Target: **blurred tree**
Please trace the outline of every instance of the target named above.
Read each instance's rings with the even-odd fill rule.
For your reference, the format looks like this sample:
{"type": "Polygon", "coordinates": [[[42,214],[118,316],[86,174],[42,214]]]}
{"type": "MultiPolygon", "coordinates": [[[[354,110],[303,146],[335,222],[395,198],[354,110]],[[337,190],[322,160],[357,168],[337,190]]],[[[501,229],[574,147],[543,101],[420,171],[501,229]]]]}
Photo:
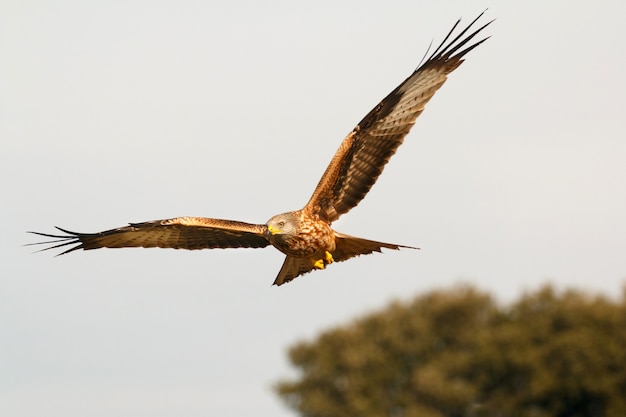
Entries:
{"type": "Polygon", "coordinates": [[[290,361],[302,372],[299,380],[278,382],[276,390],[286,403],[305,417],[385,416],[392,417],[626,417],[626,295],[620,303],[574,291],[557,294],[550,286],[524,296],[510,307],[500,307],[489,295],[466,286],[447,291],[437,291],[419,297],[407,304],[394,303],[384,310],[322,334],[312,343],[300,342],[289,350],[290,361]]]}

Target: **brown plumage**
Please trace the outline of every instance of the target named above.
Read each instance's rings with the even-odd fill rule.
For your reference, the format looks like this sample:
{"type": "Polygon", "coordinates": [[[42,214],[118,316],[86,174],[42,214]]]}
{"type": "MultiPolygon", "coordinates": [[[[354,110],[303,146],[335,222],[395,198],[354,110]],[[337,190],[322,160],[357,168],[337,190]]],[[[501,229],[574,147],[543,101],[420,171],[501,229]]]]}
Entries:
{"type": "Polygon", "coordinates": [[[137,247],[153,247],[183,249],[243,248],[259,248],[272,245],[287,255],[274,284],[280,285],[314,269],[324,269],[329,263],[344,261],[353,257],[387,249],[411,248],[407,246],[373,241],[342,234],[331,229],[331,223],[354,207],[363,199],[382,172],[385,165],[401,144],[427,103],[446,80],[448,75],[463,62],[462,57],[488,38],[470,43],[491,21],[467,34],[482,14],[450,41],[461,20],[458,20],[439,47],[404,81],[367,114],[342,142],[305,207],[300,210],[276,215],[264,225],[208,218],[185,217],[131,224],[127,226],[92,234],[71,232],[57,227],[64,235],[30,232],[56,240],[33,244],[54,244],[44,250],[74,245],[60,254],[82,249],[137,247]]]}

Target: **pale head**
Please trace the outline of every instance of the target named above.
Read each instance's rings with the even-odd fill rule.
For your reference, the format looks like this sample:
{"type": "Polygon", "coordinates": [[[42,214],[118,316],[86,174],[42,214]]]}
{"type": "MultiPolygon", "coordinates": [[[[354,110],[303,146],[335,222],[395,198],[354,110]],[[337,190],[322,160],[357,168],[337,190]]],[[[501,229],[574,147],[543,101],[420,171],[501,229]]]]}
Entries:
{"type": "Polygon", "coordinates": [[[293,235],[297,234],[298,226],[300,222],[298,216],[295,215],[293,211],[276,215],[269,219],[266,223],[269,235],[272,236],[289,235],[293,235]]]}

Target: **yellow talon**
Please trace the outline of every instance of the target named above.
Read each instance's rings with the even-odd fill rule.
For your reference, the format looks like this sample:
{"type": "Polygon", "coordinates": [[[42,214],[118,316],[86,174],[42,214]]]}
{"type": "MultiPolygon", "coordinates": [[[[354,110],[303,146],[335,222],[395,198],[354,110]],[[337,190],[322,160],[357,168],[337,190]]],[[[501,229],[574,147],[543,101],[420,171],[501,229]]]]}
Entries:
{"type": "Polygon", "coordinates": [[[330,264],[334,262],[334,260],[331,253],[327,251],[325,253],[325,260],[326,260],[325,264],[330,264]]]}
{"type": "Polygon", "coordinates": [[[317,269],[325,269],[326,265],[330,264],[334,262],[334,260],[331,253],[327,251],[325,251],[324,258],[318,259],[319,260],[311,259],[311,261],[313,266],[317,269]]]}
{"type": "Polygon", "coordinates": [[[323,269],[325,268],[325,264],[323,259],[320,259],[316,261],[313,261],[313,266],[317,269],[323,269]]]}

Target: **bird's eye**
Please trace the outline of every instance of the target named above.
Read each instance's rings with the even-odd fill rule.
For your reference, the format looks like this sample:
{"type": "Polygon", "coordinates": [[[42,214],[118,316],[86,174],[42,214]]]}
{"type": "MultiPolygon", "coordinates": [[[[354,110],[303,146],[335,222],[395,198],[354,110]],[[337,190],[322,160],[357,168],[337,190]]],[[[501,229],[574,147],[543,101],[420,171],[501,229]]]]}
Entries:
{"type": "Polygon", "coordinates": [[[284,221],[281,221],[277,223],[277,226],[281,228],[284,227],[285,223],[284,221]]]}

